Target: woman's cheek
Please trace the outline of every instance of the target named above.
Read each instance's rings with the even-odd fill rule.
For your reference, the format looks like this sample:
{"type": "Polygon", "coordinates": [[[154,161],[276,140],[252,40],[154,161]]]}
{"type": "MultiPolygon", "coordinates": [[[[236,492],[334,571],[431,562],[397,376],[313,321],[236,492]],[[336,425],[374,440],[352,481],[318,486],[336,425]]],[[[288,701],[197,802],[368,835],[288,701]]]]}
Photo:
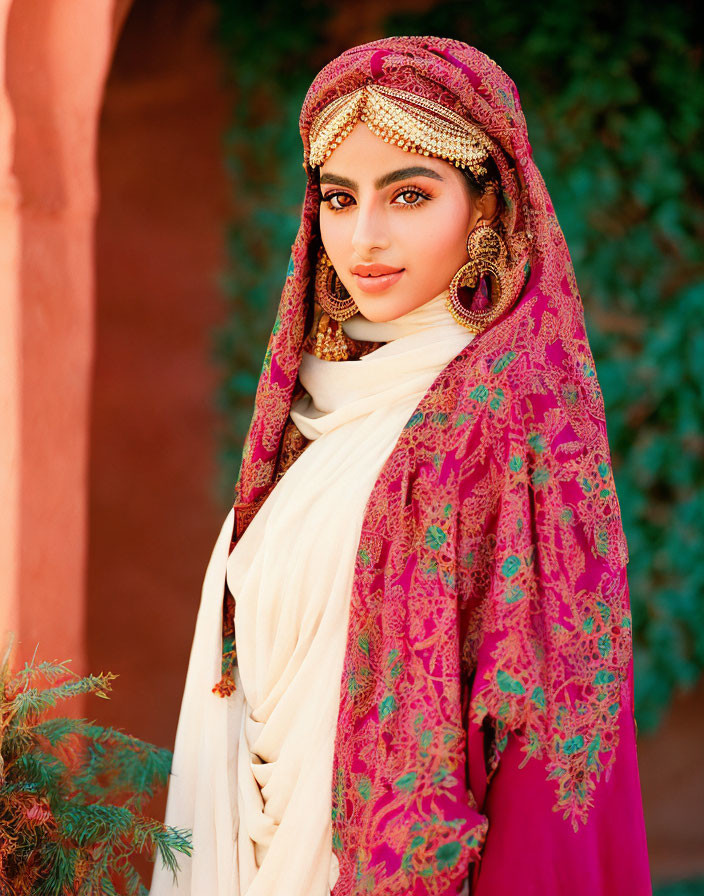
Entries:
{"type": "Polygon", "coordinates": [[[335,220],[326,222],[321,225],[321,235],[328,255],[334,263],[340,264],[342,260],[348,256],[351,237],[347,232],[348,229],[340,222],[335,220]]]}
{"type": "Polygon", "coordinates": [[[411,261],[422,259],[423,265],[427,270],[432,271],[439,260],[447,256],[447,246],[442,236],[438,236],[437,230],[431,225],[431,227],[417,228],[408,243],[406,256],[411,261]]]}

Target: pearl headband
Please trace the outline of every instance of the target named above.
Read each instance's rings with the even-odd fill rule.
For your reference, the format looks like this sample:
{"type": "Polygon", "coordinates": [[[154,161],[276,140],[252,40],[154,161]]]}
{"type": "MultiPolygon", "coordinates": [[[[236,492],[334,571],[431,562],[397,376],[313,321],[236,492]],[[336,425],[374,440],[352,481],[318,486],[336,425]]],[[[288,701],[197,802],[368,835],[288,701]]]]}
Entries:
{"type": "Polygon", "coordinates": [[[372,131],[386,142],[396,145],[408,152],[443,158],[453,163],[456,167],[467,168],[476,175],[486,175],[486,169],[482,164],[491,153],[492,143],[489,137],[476,125],[441,104],[404,90],[379,84],[369,84],[329,102],[317,115],[310,129],[310,150],[308,163],[312,168],[323,164],[360,120],[372,131]]]}

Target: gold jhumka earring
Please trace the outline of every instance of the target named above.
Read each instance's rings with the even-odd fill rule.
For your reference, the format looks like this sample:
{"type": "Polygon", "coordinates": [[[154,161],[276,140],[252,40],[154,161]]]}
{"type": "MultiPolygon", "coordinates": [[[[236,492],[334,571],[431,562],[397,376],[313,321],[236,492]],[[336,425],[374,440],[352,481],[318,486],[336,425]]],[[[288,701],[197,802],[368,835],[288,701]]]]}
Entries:
{"type": "Polygon", "coordinates": [[[324,248],[321,245],[318,255],[315,276],[315,297],[317,302],[330,317],[337,321],[347,320],[360,310],[339,278],[324,248]]]}
{"type": "Polygon", "coordinates": [[[467,247],[469,261],[460,268],[451,281],[446,307],[455,320],[475,334],[480,333],[503,313],[510,304],[511,294],[504,286],[504,280],[507,269],[507,247],[499,233],[488,222],[478,223],[468,236],[467,247]],[[459,290],[464,288],[475,291],[474,299],[484,299],[488,307],[482,308],[468,308],[460,301],[459,290]],[[482,295],[478,289],[483,278],[486,285],[486,295],[482,295]]]}
{"type": "Polygon", "coordinates": [[[340,280],[323,246],[321,246],[318,255],[315,276],[315,299],[324,312],[319,321],[315,338],[314,354],[326,360],[347,360],[349,356],[348,338],[342,329],[341,322],[350,318],[360,310],[340,280]]]}

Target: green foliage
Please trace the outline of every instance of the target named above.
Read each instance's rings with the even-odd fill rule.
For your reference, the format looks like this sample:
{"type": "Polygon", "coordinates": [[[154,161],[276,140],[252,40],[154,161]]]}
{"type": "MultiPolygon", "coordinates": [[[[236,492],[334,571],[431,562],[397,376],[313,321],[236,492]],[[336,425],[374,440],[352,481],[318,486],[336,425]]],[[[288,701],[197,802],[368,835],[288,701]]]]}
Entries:
{"type": "Polygon", "coordinates": [[[681,881],[672,883],[659,885],[654,887],[654,896],[704,896],[704,878],[699,878],[681,881]]]}
{"type": "MultiPolygon", "coordinates": [[[[541,4],[518,4],[504,0],[436,2],[426,13],[399,13],[388,19],[379,34],[440,34],[467,41],[495,59],[515,81],[520,92],[536,160],[548,186],[573,259],[584,302],[588,332],[605,401],[613,464],[630,554],[629,577],[635,636],[636,711],[641,732],[655,728],[675,691],[693,686],[704,668],[704,568],[699,560],[704,502],[704,263],[702,257],[704,158],[699,146],[704,97],[694,4],[588,3],[570,6],[550,0],[541,4]]],[[[238,212],[230,232],[230,263],[224,283],[233,307],[232,321],[219,336],[219,353],[226,370],[220,404],[233,423],[226,446],[226,477],[231,487],[235,459],[252,412],[252,397],[283,281],[288,250],[298,223],[303,186],[297,118],[306,88],[319,68],[338,51],[324,40],[325,17],[318,6],[295,8],[269,0],[245,21],[221,0],[223,46],[234,82],[241,87],[226,150],[238,212]]]]}
{"type": "Polygon", "coordinates": [[[236,95],[224,148],[234,210],[227,233],[228,265],[219,280],[230,310],[227,324],[216,332],[214,350],[224,373],[217,401],[227,420],[223,448],[223,490],[230,494],[239,465],[242,445],[252,413],[254,394],[286,274],[287,262],[300,220],[305,179],[297,117],[310,80],[311,65],[325,64],[323,33],[331,7],[315,0],[304,7],[266,0],[242,17],[241,10],[226,0],[219,0],[220,18],[219,36],[228,74],[236,95]]]}
{"type": "Polygon", "coordinates": [[[175,852],[191,854],[190,832],[172,828],[141,814],[142,804],[167,782],[172,760],[171,752],[151,745],[114,729],[101,727],[87,720],[45,716],[61,701],[87,692],[106,699],[114,674],[78,677],[64,663],[32,661],[13,677],[10,668],[10,644],[0,667],[0,892],[21,896],[103,896],[148,896],[132,861],[136,854],[158,855],[175,876],[178,869],[175,852]]]}

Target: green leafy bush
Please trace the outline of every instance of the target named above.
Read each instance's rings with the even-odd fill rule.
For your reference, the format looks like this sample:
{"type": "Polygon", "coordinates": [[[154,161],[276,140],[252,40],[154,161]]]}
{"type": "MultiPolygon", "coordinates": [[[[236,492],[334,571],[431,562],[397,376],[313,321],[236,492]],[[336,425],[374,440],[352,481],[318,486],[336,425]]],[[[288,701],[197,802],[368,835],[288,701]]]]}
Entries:
{"type": "Polygon", "coordinates": [[[654,896],[704,896],[704,878],[693,879],[666,884],[654,887],[654,896]]]}
{"type": "Polygon", "coordinates": [[[168,779],[172,757],[169,751],[155,747],[115,729],[101,727],[88,721],[47,715],[61,701],[89,692],[105,699],[115,676],[110,673],[77,677],[65,662],[31,662],[13,676],[10,669],[11,643],[0,666],[0,893],[25,896],[142,896],[148,893],[131,861],[136,854],[159,855],[175,875],[178,868],[175,851],[191,855],[190,831],[174,829],[143,815],[140,808],[168,779]]]}

